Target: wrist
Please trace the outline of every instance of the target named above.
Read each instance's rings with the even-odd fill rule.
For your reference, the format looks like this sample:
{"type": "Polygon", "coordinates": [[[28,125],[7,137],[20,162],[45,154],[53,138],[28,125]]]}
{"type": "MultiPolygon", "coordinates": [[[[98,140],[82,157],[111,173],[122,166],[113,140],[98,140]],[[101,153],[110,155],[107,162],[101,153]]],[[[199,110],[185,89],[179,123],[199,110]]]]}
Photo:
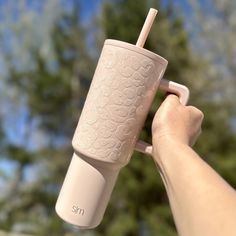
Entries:
{"type": "MultiPolygon", "coordinates": [[[[187,148],[191,148],[190,147],[188,143],[178,139],[174,137],[161,137],[163,138],[158,138],[158,140],[153,139],[153,156],[154,158],[157,162],[162,162],[162,159],[165,160],[169,158],[170,157],[175,156],[175,153],[182,152],[180,151],[187,148]]],[[[157,163],[159,164],[161,163],[157,163]]]]}
{"type": "Polygon", "coordinates": [[[173,185],[171,183],[178,177],[175,175],[179,175],[179,173],[183,173],[183,171],[186,171],[186,167],[187,163],[192,162],[190,159],[192,159],[193,150],[188,144],[172,138],[164,138],[166,139],[162,139],[158,140],[158,143],[153,140],[153,157],[156,164],[166,187],[173,185]]]}
{"type": "Polygon", "coordinates": [[[155,138],[155,135],[153,138],[153,144],[155,151],[159,154],[163,152],[165,153],[167,149],[168,150],[175,150],[182,147],[183,146],[190,146],[188,142],[183,138],[176,137],[175,135],[170,135],[172,136],[166,136],[155,138]]]}

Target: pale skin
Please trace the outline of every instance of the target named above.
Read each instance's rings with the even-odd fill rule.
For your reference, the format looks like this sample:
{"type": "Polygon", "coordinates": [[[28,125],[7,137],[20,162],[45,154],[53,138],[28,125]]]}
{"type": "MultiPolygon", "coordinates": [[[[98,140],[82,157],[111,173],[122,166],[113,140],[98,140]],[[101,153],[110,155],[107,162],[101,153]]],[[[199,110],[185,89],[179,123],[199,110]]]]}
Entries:
{"type": "Polygon", "coordinates": [[[183,106],[179,101],[178,97],[174,95],[169,95],[162,104],[158,110],[154,118],[152,127],[153,143],[153,156],[158,167],[166,189],[174,219],[179,236],[236,236],[236,191],[215,171],[191,148],[194,144],[201,132],[201,126],[203,118],[203,112],[192,106],[183,106]]]}

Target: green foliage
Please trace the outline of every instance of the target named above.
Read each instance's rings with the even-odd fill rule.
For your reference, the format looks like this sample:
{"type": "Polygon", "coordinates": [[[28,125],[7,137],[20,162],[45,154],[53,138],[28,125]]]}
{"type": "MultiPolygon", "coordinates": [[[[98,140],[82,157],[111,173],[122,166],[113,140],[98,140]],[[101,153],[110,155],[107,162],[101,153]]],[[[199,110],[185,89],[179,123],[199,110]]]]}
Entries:
{"type": "MultiPolygon", "coordinates": [[[[71,235],[76,235],[75,230],[62,222],[56,215],[54,209],[55,202],[71,156],[72,149],[70,143],[78,118],[78,114],[82,108],[95,67],[96,61],[91,55],[86,42],[87,30],[81,26],[79,10],[79,1],[74,1],[74,6],[71,12],[65,12],[57,19],[51,31],[53,58],[46,58],[40,47],[29,47],[29,53],[34,66],[18,70],[13,62],[16,58],[6,55],[9,64],[8,84],[18,89],[26,98],[26,104],[29,111],[27,122],[37,121],[38,127],[45,132],[48,144],[36,150],[29,150],[25,147],[10,143],[4,150],[5,157],[17,164],[13,179],[10,183],[11,187],[5,197],[0,199],[0,207],[2,214],[0,218],[0,228],[7,230],[12,230],[18,227],[24,232],[33,233],[39,235],[65,235],[68,230],[71,235]],[[26,169],[33,169],[34,175],[26,177],[26,169]],[[11,206],[7,205],[8,200],[12,202],[11,206]],[[28,180],[33,177],[32,183],[28,180]]],[[[203,133],[195,149],[232,184],[236,187],[236,179],[234,175],[236,164],[234,151],[235,135],[231,128],[231,122],[230,104],[226,101],[219,102],[213,99],[212,94],[218,90],[214,80],[206,80],[204,73],[208,68],[208,64],[193,53],[190,48],[188,36],[184,28],[184,20],[178,16],[171,5],[163,7],[159,1],[131,0],[117,0],[103,3],[99,29],[95,33],[103,33],[104,38],[111,38],[135,43],[149,8],[152,7],[160,9],[145,46],[145,48],[157,53],[166,58],[169,62],[165,77],[170,80],[185,84],[191,89],[191,103],[204,111],[205,117],[203,128],[203,133]]],[[[153,160],[139,153],[135,152],[130,162],[121,172],[103,221],[99,227],[90,231],[80,231],[80,235],[128,235],[151,235],[174,236],[176,232],[163,183],[153,160]]],[[[141,135],[142,139],[151,142],[150,131],[153,117],[161,101],[163,94],[158,94],[154,101],[141,135]]],[[[37,131],[33,128],[31,132],[37,131]]]]}
{"type": "Polygon", "coordinates": [[[31,50],[31,55],[37,68],[32,70],[20,72],[15,69],[14,67],[11,69],[10,82],[20,87],[22,91],[27,94],[27,100],[29,108],[33,117],[38,116],[40,119],[41,127],[52,134],[59,135],[67,135],[67,132],[72,130],[75,124],[75,116],[74,111],[82,106],[89,82],[92,76],[92,70],[87,70],[87,64],[93,69],[93,62],[86,51],[85,42],[85,36],[83,30],[79,25],[78,21],[79,13],[77,7],[70,15],[66,14],[61,16],[51,33],[51,37],[53,38],[54,59],[50,61],[46,60],[40,53],[40,48],[31,50]]]}
{"type": "Polygon", "coordinates": [[[201,106],[205,113],[205,120],[203,128],[202,142],[196,147],[200,150],[203,155],[207,157],[211,165],[236,189],[234,170],[236,160],[235,147],[235,121],[232,122],[235,118],[236,105],[234,97],[235,91],[236,57],[236,47],[234,46],[235,36],[235,20],[233,20],[235,15],[236,5],[236,1],[225,0],[223,1],[217,0],[207,2],[208,8],[196,1],[190,1],[192,8],[193,15],[189,20],[191,27],[190,33],[193,35],[193,44],[198,55],[207,60],[208,63],[201,76],[204,80],[208,82],[204,88],[205,92],[204,97],[209,99],[201,102],[201,106]]]}
{"type": "MultiPolygon", "coordinates": [[[[50,33],[53,43],[52,48],[54,56],[47,58],[42,51],[42,47],[37,45],[33,47],[29,45],[28,50],[33,66],[29,66],[25,68],[20,68],[14,63],[17,59],[14,53],[7,52],[6,57],[9,69],[7,82],[9,86],[16,88],[19,92],[19,94],[26,97],[26,105],[29,111],[27,119],[27,135],[22,142],[26,147],[9,143],[4,148],[4,157],[10,161],[16,163],[16,170],[11,174],[12,178],[8,183],[10,187],[0,200],[2,216],[0,220],[0,228],[7,230],[14,230],[41,235],[59,235],[66,231],[62,222],[56,215],[54,208],[56,199],[68,166],[71,155],[71,146],[68,141],[72,136],[76,124],[78,120],[78,114],[83,104],[94,69],[94,62],[87,53],[84,30],[80,24],[79,20],[79,3],[75,1],[73,11],[69,12],[64,12],[57,20],[50,33]],[[45,137],[48,141],[46,145],[34,150],[28,150],[28,144],[34,132],[38,132],[39,129],[43,130],[45,137]],[[11,205],[5,204],[11,200],[11,205]]],[[[12,30],[16,37],[20,37],[17,31],[12,30]]],[[[20,27],[23,31],[25,27],[20,27]]],[[[23,10],[28,14],[26,9],[23,10]]]]}
{"type": "MultiPolygon", "coordinates": [[[[215,91],[216,81],[210,81],[205,78],[202,71],[207,68],[206,61],[199,61],[198,57],[190,50],[190,46],[188,42],[188,36],[184,29],[182,18],[175,15],[173,8],[169,5],[166,9],[162,9],[158,14],[147,41],[145,47],[159,54],[167,59],[169,63],[165,76],[168,79],[177,81],[186,85],[190,88],[191,94],[190,102],[204,111],[206,117],[203,126],[203,133],[199,142],[195,149],[233,185],[235,183],[232,175],[226,174],[226,163],[219,168],[219,164],[227,160],[234,149],[235,135],[230,128],[230,115],[226,109],[230,105],[226,103],[215,103],[214,100],[209,99],[209,95],[215,91]]],[[[163,185],[161,180],[157,175],[157,170],[151,160],[139,154],[135,153],[128,166],[122,170],[113,196],[111,206],[115,205],[122,198],[122,208],[115,208],[111,207],[105,216],[114,224],[121,212],[129,212],[131,218],[135,218],[138,225],[142,225],[148,233],[148,235],[176,235],[171,214],[168,208],[168,203],[163,185]]],[[[104,6],[103,18],[105,34],[107,38],[113,38],[135,43],[140,29],[144,20],[149,7],[153,6],[149,1],[150,5],[145,1],[140,1],[139,4],[133,4],[133,1],[117,1],[114,5],[108,4],[104,6]],[[140,18],[135,15],[138,11],[140,18]],[[121,12],[121,8],[126,10],[121,12]]],[[[148,117],[143,131],[141,137],[151,142],[150,128],[153,116],[160,102],[160,96],[157,96],[154,102],[148,117]]],[[[128,235],[138,235],[141,231],[140,227],[136,227],[131,229],[128,235]]],[[[102,233],[104,235],[109,235],[107,228],[108,223],[104,223],[102,233]]],[[[124,224],[120,220],[120,228],[124,224]]],[[[122,235],[121,231],[116,235],[122,235]]],[[[234,164],[235,160],[231,159],[234,164]]]]}
{"type": "MultiPolygon", "coordinates": [[[[110,227],[116,227],[116,235],[142,235],[142,230],[149,235],[176,235],[172,218],[163,184],[158,174],[157,169],[153,161],[149,158],[145,157],[141,154],[135,153],[132,158],[130,163],[121,172],[111,201],[111,205],[104,218],[109,218],[97,229],[102,231],[101,235],[110,235],[110,227]],[[123,231],[124,223],[119,216],[124,214],[124,220],[127,214],[129,215],[129,221],[127,221],[129,231],[123,231]],[[114,207],[119,203],[119,207],[114,207]],[[135,223],[133,227],[133,218],[135,223]]],[[[162,9],[158,14],[151,31],[145,46],[148,49],[155,52],[168,59],[169,63],[168,69],[166,73],[166,77],[181,82],[187,83],[185,74],[190,70],[197,70],[198,68],[194,63],[188,47],[187,35],[183,28],[183,22],[181,18],[175,16],[171,8],[162,9]]],[[[140,0],[138,5],[135,1],[116,1],[115,5],[106,3],[103,9],[103,27],[106,38],[111,38],[118,39],[132,43],[136,43],[137,38],[144,21],[149,8],[152,7],[159,8],[159,4],[155,1],[152,3],[140,0]]],[[[152,118],[160,102],[160,96],[157,96],[154,102],[142,133],[141,137],[151,142],[151,137],[150,133],[152,118]]]]}

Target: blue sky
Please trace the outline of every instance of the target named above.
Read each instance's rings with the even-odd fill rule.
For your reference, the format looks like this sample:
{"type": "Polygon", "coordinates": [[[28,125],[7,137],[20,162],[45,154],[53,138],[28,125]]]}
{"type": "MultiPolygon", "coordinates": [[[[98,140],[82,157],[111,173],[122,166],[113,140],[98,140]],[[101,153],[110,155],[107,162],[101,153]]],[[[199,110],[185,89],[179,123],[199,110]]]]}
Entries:
{"type": "MultiPolygon", "coordinates": [[[[4,102],[2,98],[1,105],[2,103],[2,109],[1,113],[5,114],[4,127],[7,137],[8,141],[15,144],[20,146],[22,145],[29,149],[36,149],[42,141],[41,145],[47,141],[39,130],[35,131],[36,136],[32,136],[33,140],[25,141],[25,133],[27,132],[27,128],[33,128],[31,124],[27,124],[28,110],[23,101],[19,101],[15,104],[10,101],[4,102]]],[[[10,0],[6,2],[5,0],[0,0],[0,27],[3,26],[4,28],[4,21],[18,22],[21,12],[20,11],[20,6],[19,1],[16,5],[14,0],[10,0]]],[[[79,1],[81,9],[81,19],[84,24],[88,22],[93,15],[98,13],[101,2],[100,0],[83,0],[79,1]]],[[[3,41],[0,42],[0,52],[6,52],[12,50],[13,38],[10,29],[6,28],[2,37],[3,41]]],[[[43,8],[46,0],[38,1],[30,0],[26,0],[21,2],[29,9],[40,15],[44,9],[43,8]]],[[[0,164],[0,172],[2,171],[9,177],[16,167],[16,163],[10,162],[1,155],[0,164]]],[[[63,5],[65,9],[69,11],[73,6],[74,0],[57,0],[63,5]]],[[[2,76],[6,75],[6,68],[4,64],[3,58],[0,57],[0,75],[2,76]]],[[[3,96],[4,87],[0,82],[1,96],[3,96]]]]}
{"type": "MultiPolygon", "coordinates": [[[[27,117],[27,108],[23,106],[22,106],[21,110],[17,106],[17,116],[18,114],[17,122],[13,122],[17,118],[14,116],[10,116],[8,120],[5,123],[5,127],[9,140],[16,144],[20,145],[23,143],[23,139],[25,127],[25,121],[27,117]]],[[[80,0],[79,2],[81,10],[81,21],[86,25],[93,16],[98,14],[101,6],[102,0],[80,0]]],[[[14,0],[10,0],[6,2],[5,0],[0,0],[0,21],[1,19],[0,26],[4,23],[6,11],[6,6],[8,6],[11,11],[7,17],[10,17],[12,20],[17,22],[20,14],[19,8],[16,7],[19,6],[19,1],[16,5],[14,0]]],[[[24,0],[27,7],[35,12],[35,13],[40,15],[43,10],[43,7],[46,0],[39,1],[29,0],[24,0]]],[[[11,47],[12,36],[10,31],[7,28],[3,36],[5,41],[0,44],[0,51],[11,50],[9,49],[6,48],[11,47]],[[1,48],[1,45],[4,45],[4,47],[1,48]]],[[[64,7],[68,11],[72,9],[74,0],[59,0],[64,7]]],[[[181,0],[179,1],[175,1],[175,4],[179,5],[183,8],[183,12],[188,10],[188,6],[185,0],[181,0]]],[[[0,64],[0,73],[3,77],[5,71],[4,70],[4,64],[0,64]]],[[[16,108],[7,107],[8,112],[16,108]]],[[[163,4],[166,4],[170,1],[166,0],[163,4]]],[[[28,145],[33,145],[32,143],[28,145]]]]}
{"type": "MultiPolygon", "coordinates": [[[[30,125],[27,122],[27,118],[28,112],[27,107],[21,105],[19,111],[14,115],[10,116],[8,120],[5,123],[5,129],[7,132],[8,137],[10,141],[18,145],[23,145],[30,149],[38,148],[37,146],[41,141],[47,142],[42,133],[40,134],[37,130],[37,133],[32,140],[25,145],[24,134],[26,127],[30,125]]],[[[81,14],[81,18],[82,22],[86,25],[94,15],[98,14],[101,6],[102,0],[80,0],[81,14]]],[[[192,14],[190,5],[189,5],[187,0],[177,0],[173,1],[169,0],[164,0],[163,2],[164,4],[173,3],[179,8],[185,19],[188,23],[188,19],[192,17],[191,14],[192,14]]],[[[2,169],[7,176],[11,177],[11,175],[16,167],[16,163],[11,163],[5,159],[4,161],[2,154],[0,155],[0,173],[2,169]]],[[[35,11],[35,12],[40,14],[40,11],[42,11],[42,6],[47,0],[38,1],[36,0],[26,0],[27,6],[35,11]]],[[[4,21],[3,17],[4,9],[5,4],[10,2],[13,6],[15,4],[16,0],[10,0],[8,1],[4,0],[0,0],[0,26],[4,25],[4,21]]],[[[73,6],[73,0],[57,0],[62,2],[63,6],[69,11],[73,6]]],[[[4,76],[4,66],[1,62],[1,55],[0,57],[0,76],[4,76]]],[[[12,11],[12,16],[16,21],[18,16],[18,11],[12,11]]],[[[24,176],[32,176],[32,170],[28,168],[24,176]]],[[[8,42],[10,37],[6,34],[4,39],[8,42]]],[[[2,42],[0,42],[0,53],[4,50],[7,48],[1,48],[2,42]]],[[[202,0],[201,0],[205,7],[208,8],[210,7],[202,0]]],[[[11,107],[8,107],[8,113],[11,115],[11,107]]],[[[0,175],[0,186],[1,184],[1,173],[0,175]]],[[[0,87],[1,85],[1,79],[0,81],[0,87]]],[[[158,15],[157,18],[158,21],[158,15]]],[[[40,144],[43,145],[43,143],[40,144]]]]}
{"type": "MultiPolygon", "coordinates": [[[[24,144],[24,134],[27,124],[26,122],[28,113],[26,106],[22,106],[19,110],[18,106],[18,112],[16,116],[10,116],[8,120],[5,123],[5,130],[7,131],[7,135],[10,141],[18,145],[24,144]],[[16,122],[13,121],[16,120],[16,122]]],[[[81,15],[81,19],[84,24],[87,24],[93,16],[98,14],[101,6],[102,0],[80,0],[81,15]]],[[[17,8],[14,8],[15,0],[11,0],[7,1],[3,0],[0,0],[0,21],[1,19],[0,25],[4,23],[4,18],[5,10],[4,8],[7,4],[11,6],[12,12],[10,12],[11,16],[14,21],[17,21],[20,13],[17,8]]],[[[40,15],[43,10],[44,3],[48,0],[37,1],[30,0],[25,0],[26,6],[34,11],[40,15]]],[[[176,1],[164,0],[163,4],[173,3],[182,10],[183,14],[187,17],[190,13],[190,9],[188,4],[186,0],[182,0],[176,1]]],[[[57,0],[61,2],[65,9],[70,10],[72,9],[74,0],[57,0]]],[[[15,166],[10,164],[6,161],[2,161],[0,163],[0,167],[6,170],[10,170],[15,166]]],[[[11,36],[7,30],[4,36],[6,42],[10,42],[11,36]]],[[[0,74],[4,74],[4,67],[0,64],[0,74]]],[[[28,143],[27,146],[30,150],[33,147],[34,143],[28,143]]],[[[6,47],[0,49],[0,51],[6,50],[6,47]]],[[[12,108],[8,107],[9,114],[12,108]]],[[[6,46],[10,44],[5,44],[6,46]]]]}

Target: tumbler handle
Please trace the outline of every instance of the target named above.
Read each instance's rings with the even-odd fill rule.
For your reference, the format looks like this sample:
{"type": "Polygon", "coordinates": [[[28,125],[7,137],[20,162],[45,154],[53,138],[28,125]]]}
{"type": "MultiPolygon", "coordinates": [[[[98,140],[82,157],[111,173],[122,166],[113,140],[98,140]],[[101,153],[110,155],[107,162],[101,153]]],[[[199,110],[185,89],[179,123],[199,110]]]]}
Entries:
{"type": "MultiPolygon", "coordinates": [[[[169,80],[162,79],[159,86],[159,89],[163,91],[169,92],[175,94],[179,97],[180,101],[181,104],[186,105],[188,101],[190,92],[189,93],[189,89],[186,86],[176,83],[172,81],[167,81],[169,80]]],[[[152,145],[144,141],[140,140],[138,140],[134,149],[145,154],[152,155],[152,145]]]]}

